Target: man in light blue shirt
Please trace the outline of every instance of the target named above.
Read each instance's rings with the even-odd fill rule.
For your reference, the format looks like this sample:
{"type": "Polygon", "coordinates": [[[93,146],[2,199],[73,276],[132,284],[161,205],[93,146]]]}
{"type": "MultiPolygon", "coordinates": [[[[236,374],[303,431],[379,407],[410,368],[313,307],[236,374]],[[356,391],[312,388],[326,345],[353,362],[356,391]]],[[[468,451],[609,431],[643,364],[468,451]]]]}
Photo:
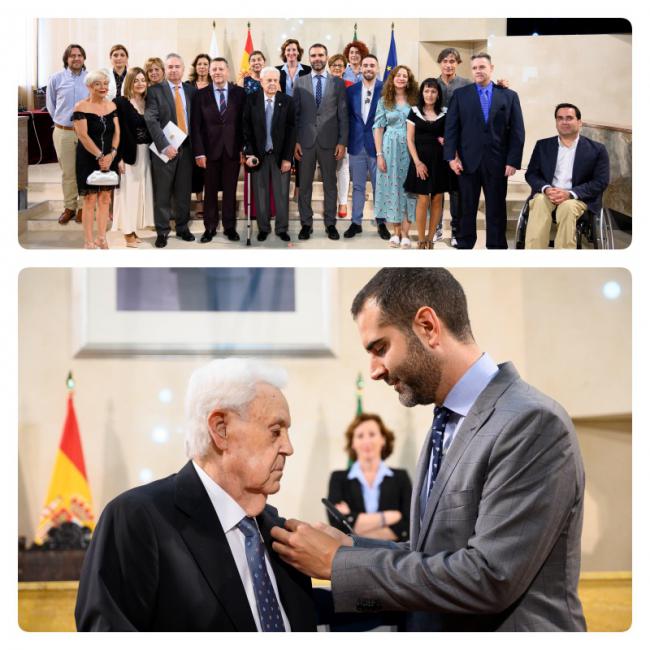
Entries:
{"type": "Polygon", "coordinates": [[[54,123],[53,142],[62,174],[62,186],[64,198],[64,210],[58,220],[61,225],[65,225],[74,217],[77,222],[81,224],[81,207],[78,202],[78,191],[76,179],[76,159],[77,137],[72,124],[72,115],[75,104],[88,96],[88,90],[85,84],[86,71],[85,64],[86,55],[82,45],[72,44],[66,48],[63,57],[64,69],[51,76],[47,84],[46,105],[54,123]]]}

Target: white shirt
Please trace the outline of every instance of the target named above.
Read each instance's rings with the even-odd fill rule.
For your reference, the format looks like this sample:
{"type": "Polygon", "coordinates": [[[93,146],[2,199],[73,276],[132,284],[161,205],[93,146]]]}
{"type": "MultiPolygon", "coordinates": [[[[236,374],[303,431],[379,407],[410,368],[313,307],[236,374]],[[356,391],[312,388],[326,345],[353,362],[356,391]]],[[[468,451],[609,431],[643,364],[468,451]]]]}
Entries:
{"type": "MultiPolygon", "coordinates": [[[[552,187],[571,190],[572,184],[573,169],[579,136],[575,140],[572,145],[568,147],[564,145],[558,136],[558,153],[554,175],[552,182],[552,187]]],[[[571,192],[572,196],[577,199],[575,193],[571,192]]],[[[544,186],[542,190],[543,193],[548,186],[544,186]]]]}
{"type": "MultiPolygon", "coordinates": [[[[239,574],[258,631],[262,631],[254,593],[253,583],[245,553],[245,536],[237,527],[239,523],[247,514],[235,500],[227,493],[204,471],[198,466],[196,462],[192,461],[194,467],[205,488],[223,529],[239,574]]],[[[291,631],[290,624],[280,599],[276,579],[268,557],[268,552],[265,547],[265,556],[266,566],[280,609],[286,631],[291,631]]]]}
{"type": "Polygon", "coordinates": [[[365,84],[362,83],[361,96],[361,109],[362,117],[365,124],[368,118],[374,94],[375,87],[375,83],[374,79],[372,84],[369,89],[365,84]],[[366,103],[366,99],[371,100],[366,103]]]}

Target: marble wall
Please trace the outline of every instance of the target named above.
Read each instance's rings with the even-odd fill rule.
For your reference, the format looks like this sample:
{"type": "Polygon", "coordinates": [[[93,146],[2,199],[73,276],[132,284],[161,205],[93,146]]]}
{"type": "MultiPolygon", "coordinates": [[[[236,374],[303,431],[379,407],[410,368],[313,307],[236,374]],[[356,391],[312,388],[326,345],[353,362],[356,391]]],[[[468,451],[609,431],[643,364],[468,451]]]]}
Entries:
{"type": "Polygon", "coordinates": [[[610,163],[610,183],[604,195],[603,204],[607,207],[630,217],[632,216],[632,130],[619,128],[604,124],[583,123],[582,133],[586,136],[605,145],[608,152],[610,163]]]}

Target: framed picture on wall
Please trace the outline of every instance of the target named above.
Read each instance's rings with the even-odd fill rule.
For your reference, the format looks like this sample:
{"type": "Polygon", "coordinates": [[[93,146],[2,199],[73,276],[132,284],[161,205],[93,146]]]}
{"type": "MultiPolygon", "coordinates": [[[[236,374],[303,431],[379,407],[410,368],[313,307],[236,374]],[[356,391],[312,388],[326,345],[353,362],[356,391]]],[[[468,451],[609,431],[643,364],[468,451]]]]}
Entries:
{"type": "Polygon", "coordinates": [[[73,354],[78,357],[141,355],[207,355],[212,354],[330,356],[335,355],[335,274],[333,270],[289,268],[133,268],[77,269],[72,273],[73,319],[73,354]]]}

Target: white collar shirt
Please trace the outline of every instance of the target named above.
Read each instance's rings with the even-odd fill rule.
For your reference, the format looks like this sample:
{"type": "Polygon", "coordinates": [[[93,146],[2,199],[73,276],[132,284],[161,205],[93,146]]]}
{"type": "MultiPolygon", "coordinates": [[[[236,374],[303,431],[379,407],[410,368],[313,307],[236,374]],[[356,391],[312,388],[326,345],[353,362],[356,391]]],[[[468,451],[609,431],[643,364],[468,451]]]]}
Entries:
{"type": "Polygon", "coordinates": [[[558,136],[558,155],[553,179],[552,183],[553,187],[570,190],[572,186],[573,169],[579,136],[578,136],[569,148],[564,145],[558,136]]]}
{"type": "MultiPolygon", "coordinates": [[[[194,467],[208,495],[217,515],[224,532],[244,588],[249,605],[258,631],[261,631],[261,625],[255,597],[253,583],[245,553],[245,535],[237,528],[240,521],[247,516],[243,508],[210,477],[196,462],[192,461],[194,467]]],[[[280,599],[276,578],[270,563],[267,549],[265,547],[265,556],[266,566],[280,609],[286,631],[291,631],[290,624],[280,599]]]]}

